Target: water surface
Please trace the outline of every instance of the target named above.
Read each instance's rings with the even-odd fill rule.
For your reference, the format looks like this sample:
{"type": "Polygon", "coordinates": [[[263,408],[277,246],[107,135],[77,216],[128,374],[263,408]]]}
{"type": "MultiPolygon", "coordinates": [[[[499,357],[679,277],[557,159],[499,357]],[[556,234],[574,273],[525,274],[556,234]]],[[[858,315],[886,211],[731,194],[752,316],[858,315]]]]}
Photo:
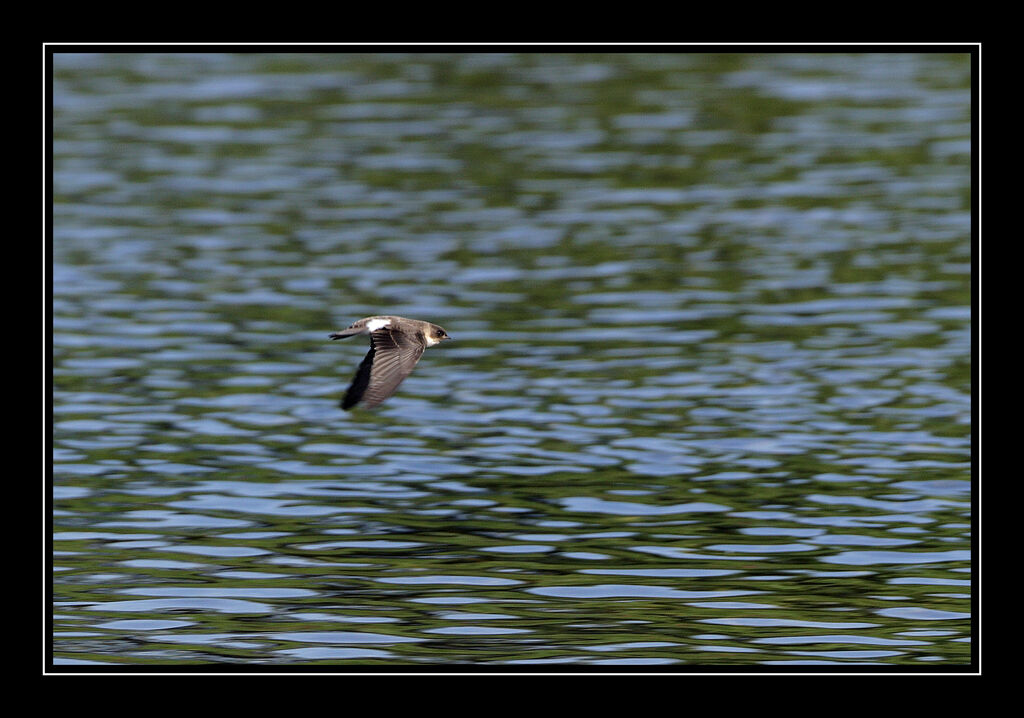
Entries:
{"type": "Polygon", "coordinates": [[[588,667],[961,666],[971,662],[971,124],[969,56],[925,54],[151,54],[55,55],[53,98],[53,655],[56,666],[196,665],[588,667]],[[342,412],[337,404],[366,349],[365,339],[329,342],[328,333],[379,312],[442,324],[455,339],[430,350],[395,396],[375,411],[342,412]]]}

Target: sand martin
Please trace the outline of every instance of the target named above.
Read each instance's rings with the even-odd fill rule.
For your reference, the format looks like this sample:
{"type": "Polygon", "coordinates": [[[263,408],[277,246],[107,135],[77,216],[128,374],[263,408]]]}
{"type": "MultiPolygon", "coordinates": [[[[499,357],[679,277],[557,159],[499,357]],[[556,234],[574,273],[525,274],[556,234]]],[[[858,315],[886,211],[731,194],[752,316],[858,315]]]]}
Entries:
{"type": "Polygon", "coordinates": [[[375,407],[393,394],[399,385],[412,371],[427,347],[435,345],[450,337],[442,327],[429,322],[385,315],[360,319],[344,330],[330,334],[330,339],[335,340],[357,335],[370,335],[371,348],[361,363],[340,405],[342,409],[348,410],[360,402],[365,409],[375,407]]]}

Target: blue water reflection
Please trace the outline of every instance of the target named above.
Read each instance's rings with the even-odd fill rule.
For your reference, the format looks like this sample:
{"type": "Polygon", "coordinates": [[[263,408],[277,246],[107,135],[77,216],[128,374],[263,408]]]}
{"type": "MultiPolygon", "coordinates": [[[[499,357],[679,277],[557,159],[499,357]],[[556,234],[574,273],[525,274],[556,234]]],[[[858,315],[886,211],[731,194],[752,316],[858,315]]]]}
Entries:
{"type": "Polygon", "coordinates": [[[53,651],[59,665],[552,666],[958,666],[971,660],[971,74],[966,54],[218,54],[56,55],[53,100],[53,651]],[[327,341],[328,332],[383,312],[441,322],[456,340],[429,351],[397,394],[375,411],[343,412],[337,404],[367,347],[327,341]]]}

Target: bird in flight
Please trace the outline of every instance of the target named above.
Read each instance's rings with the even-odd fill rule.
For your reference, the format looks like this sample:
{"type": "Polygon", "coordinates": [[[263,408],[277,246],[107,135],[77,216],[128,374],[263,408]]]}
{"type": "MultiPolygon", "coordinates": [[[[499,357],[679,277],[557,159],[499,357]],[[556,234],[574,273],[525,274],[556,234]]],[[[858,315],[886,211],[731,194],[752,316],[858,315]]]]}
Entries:
{"type": "Polygon", "coordinates": [[[391,396],[400,384],[413,370],[426,348],[450,338],[446,331],[437,324],[395,316],[383,315],[360,319],[347,328],[329,335],[331,340],[369,334],[371,343],[371,348],[361,363],[340,405],[346,411],[360,403],[365,408],[373,408],[391,396]]]}

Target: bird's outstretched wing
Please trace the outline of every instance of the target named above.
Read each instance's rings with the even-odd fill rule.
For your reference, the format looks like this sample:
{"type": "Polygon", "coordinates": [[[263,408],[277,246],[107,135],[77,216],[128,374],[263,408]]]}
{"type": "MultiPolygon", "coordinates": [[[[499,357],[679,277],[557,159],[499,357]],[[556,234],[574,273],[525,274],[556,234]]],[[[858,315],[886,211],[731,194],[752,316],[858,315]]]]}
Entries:
{"type": "Polygon", "coordinates": [[[373,408],[391,396],[404,379],[410,374],[424,352],[424,345],[404,333],[384,327],[371,333],[371,348],[361,363],[341,404],[342,409],[348,410],[360,402],[364,408],[373,408]]]}

